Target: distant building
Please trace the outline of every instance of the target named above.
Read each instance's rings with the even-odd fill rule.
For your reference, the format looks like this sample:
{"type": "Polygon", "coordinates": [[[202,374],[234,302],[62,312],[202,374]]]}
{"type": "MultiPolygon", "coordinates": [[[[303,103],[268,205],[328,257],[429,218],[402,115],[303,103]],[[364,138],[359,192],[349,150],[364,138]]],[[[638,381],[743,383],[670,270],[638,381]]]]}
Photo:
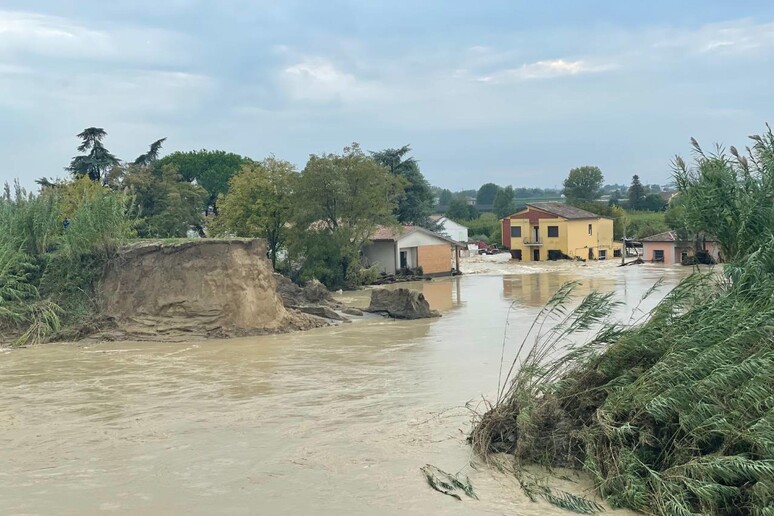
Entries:
{"type": "Polygon", "coordinates": [[[501,220],[502,226],[502,245],[511,252],[512,258],[525,261],[542,261],[569,257],[592,260],[601,260],[613,258],[621,246],[613,241],[613,220],[560,202],[536,202],[529,204],[523,209],[501,220]]]}
{"type": "MultiPolygon", "coordinates": [[[[654,263],[675,264],[679,264],[691,257],[695,255],[696,245],[694,241],[680,239],[678,234],[674,231],[668,231],[640,239],[643,247],[643,259],[654,263]]],[[[721,262],[722,258],[719,245],[713,238],[705,237],[700,239],[700,245],[709,255],[716,262],[721,262]]]]}
{"type": "Polygon", "coordinates": [[[396,229],[390,228],[380,228],[371,236],[369,244],[363,249],[363,260],[365,266],[378,266],[382,272],[393,274],[402,269],[413,269],[421,266],[425,274],[438,276],[449,275],[459,270],[459,262],[460,250],[466,249],[466,245],[420,227],[416,226],[403,226],[396,229]]]}
{"type": "Polygon", "coordinates": [[[443,234],[458,242],[467,243],[468,239],[468,228],[442,215],[433,215],[429,218],[436,223],[440,229],[439,233],[443,234]]]}

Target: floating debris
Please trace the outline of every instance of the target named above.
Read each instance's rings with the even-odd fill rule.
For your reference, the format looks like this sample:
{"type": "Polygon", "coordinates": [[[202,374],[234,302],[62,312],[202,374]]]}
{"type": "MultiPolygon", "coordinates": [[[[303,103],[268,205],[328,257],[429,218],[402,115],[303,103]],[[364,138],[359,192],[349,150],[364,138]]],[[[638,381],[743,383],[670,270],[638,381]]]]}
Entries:
{"type": "Polygon", "coordinates": [[[459,474],[453,475],[442,470],[432,465],[428,464],[419,469],[425,474],[428,485],[435,490],[439,492],[457,499],[462,500],[460,492],[469,497],[478,500],[478,496],[474,493],[472,485],[467,475],[463,480],[459,474]]]}

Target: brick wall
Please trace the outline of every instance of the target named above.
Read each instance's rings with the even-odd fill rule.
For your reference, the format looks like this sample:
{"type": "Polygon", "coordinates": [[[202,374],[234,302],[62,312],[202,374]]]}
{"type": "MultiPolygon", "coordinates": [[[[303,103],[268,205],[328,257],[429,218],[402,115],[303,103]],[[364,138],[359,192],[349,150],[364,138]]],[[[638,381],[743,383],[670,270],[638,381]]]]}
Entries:
{"type": "Polygon", "coordinates": [[[422,267],[424,273],[429,274],[450,273],[452,266],[452,252],[450,244],[439,244],[441,245],[417,246],[418,260],[418,265],[422,267]]]}
{"type": "Polygon", "coordinates": [[[510,218],[504,218],[501,222],[502,227],[501,230],[501,240],[502,244],[505,249],[511,249],[511,229],[510,231],[511,225],[510,218]]]}

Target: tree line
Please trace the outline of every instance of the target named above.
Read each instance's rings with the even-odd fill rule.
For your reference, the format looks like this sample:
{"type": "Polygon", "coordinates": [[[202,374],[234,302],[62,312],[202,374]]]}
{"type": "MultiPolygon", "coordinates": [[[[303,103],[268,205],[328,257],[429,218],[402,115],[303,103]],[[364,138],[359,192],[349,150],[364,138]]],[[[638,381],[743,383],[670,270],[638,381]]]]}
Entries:
{"type": "Polygon", "coordinates": [[[454,193],[446,189],[436,189],[438,203],[435,208],[449,218],[466,225],[472,238],[489,243],[499,243],[501,239],[500,219],[522,208],[529,202],[548,201],[564,202],[597,214],[614,219],[615,238],[622,238],[625,226],[629,236],[644,237],[656,234],[681,225],[679,208],[667,211],[669,192],[659,185],[643,185],[638,175],[634,175],[629,186],[617,184],[604,184],[604,176],[597,166],[584,166],[571,169],[561,189],[515,188],[509,185],[504,187],[493,183],[485,183],[477,190],[466,190],[454,193]]]}
{"type": "Polygon", "coordinates": [[[366,152],[355,142],[339,153],[312,154],[302,170],[288,161],[271,156],[258,160],[228,152],[204,150],[174,153],[161,157],[165,137],[153,142],[145,153],[130,161],[120,160],[106,148],[107,131],[92,126],[79,134],[78,153],[66,168],[73,179],[55,182],[45,178],[37,180],[46,190],[68,190],[77,185],[84,191],[88,182],[126,197],[133,235],[140,238],[177,238],[189,236],[192,231],[203,237],[259,237],[267,240],[269,257],[276,268],[300,280],[316,277],[330,287],[361,284],[376,274],[373,270],[363,270],[358,255],[371,234],[378,226],[416,225],[436,229],[430,218],[435,205],[435,197],[408,145],[398,148],[366,152]]]}

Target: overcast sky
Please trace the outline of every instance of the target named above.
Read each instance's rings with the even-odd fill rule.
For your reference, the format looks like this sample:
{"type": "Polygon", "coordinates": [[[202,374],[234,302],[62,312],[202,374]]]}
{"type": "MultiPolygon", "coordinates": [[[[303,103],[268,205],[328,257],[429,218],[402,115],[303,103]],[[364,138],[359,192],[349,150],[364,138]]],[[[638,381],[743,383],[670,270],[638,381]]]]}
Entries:
{"type": "Polygon", "coordinates": [[[354,140],[370,151],[410,143],[425,175],[433,184],[453,189],[474,188],[485,182],[542,187],[558,186],[572,166],[599,165],[608,183],[629,181],[636,172],[647,183],[668,183],[673,154],[688,154],[690,136],[708,146],[715,142],[745,146],[747,135],[763,131],[765,122],[774,122],[774,3],[769,0],[737,2],[704,0],[596,1],[408,1],[110,0],[0,0],[0,181],[17,177],[28,186],[39,176],[62,176],[78,142],[75,135],[87,126],[106,128],[106,146],[122,159],[133,159],[157,138],[168,137],[165,150],[222,149],[261,159],[270,153],[303,167],[310,153],[337,152],[354,140]]]}

